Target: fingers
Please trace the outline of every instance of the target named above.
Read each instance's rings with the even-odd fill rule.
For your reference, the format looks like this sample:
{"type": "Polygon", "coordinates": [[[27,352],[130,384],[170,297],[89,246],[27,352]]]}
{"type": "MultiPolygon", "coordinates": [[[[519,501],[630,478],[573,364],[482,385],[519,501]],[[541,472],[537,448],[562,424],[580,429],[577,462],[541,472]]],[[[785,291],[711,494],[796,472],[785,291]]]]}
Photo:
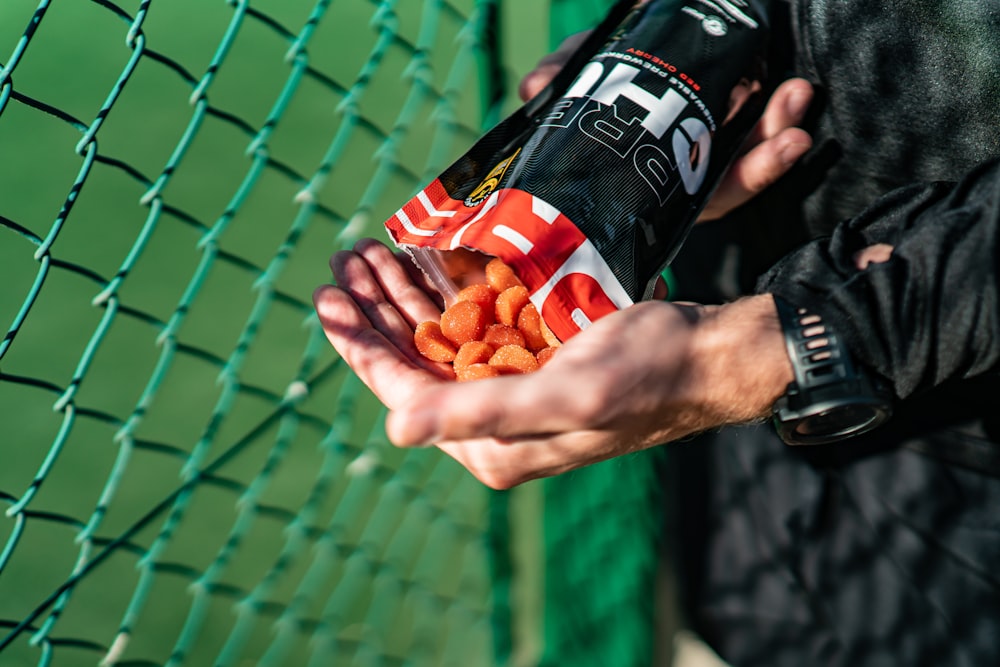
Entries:
{"type": "Polygon", "coordinates": [[[442,295],[432,283],[429,277],[420,269],[409,255],[404,251],[397,251],[395,254],[399,262],[405,269],[414,285],[423,292],[433,303],[436,307],[438,312],[444,311],[445,306],[444,299],[442,295]]]}
{"type": "Polygon", "coordinates": [[[594,405],[586,393],[566,397],[566,374],[549,373],[547,367],[535,373],[436,386],[420,396],[417,402],[400,407],[388,416],[386,430],[391,441],[402,446],[442,441],[467,440],[481,437],[514,438],[552,434],[586,427],[594,413],[594,405]]]}
{"type": "Polygon", "coordinates": [[[391,408],[407,404],[428,387],[442,381],[431,371],[414,364],[412,360],[372,325],[351,295],[338,287],[328,285],[318,288],[313,295],[314,305],[327,338],[343,359],[384,404],[391,408]]]}
{"type": "Polygon", "coordinates": [[[784,82],[775,90],[760,120],[745,144],[752,147],[733,164],[720,188],[720,203],[730,209],[743,203],[759,193],[776,181],[812,146],[811,135],[796,127],[804,118],[813,97],[813,86],[805,79],[795,78],[784,82]]]}
{"type": "Polygon", "coordinates": [[[370,239],[360,241],[353,252],[349,251],[339,252],[332,257],[330,262],[335,281],[351,298],[369,323],[393,345],[418,364],[423,364],[425,360],[417,352],[413,343],[413,329],[419,322],[440,317],[440,311],[423,290],[414,283],[396,256],[383,244],[370,239]]]}
{"type": "Polygon", "coordinates": [[[439,318],[440,310],[421,287],[414,283],[405,267],[388,247],[372,239],[365,239],[357,243],[354,251],[337,252],[330,260],[332,272],[339,287],[325,286],[314,292],[314,303],[328,338],[344,359],[356,370],[363,381],[379,394],[388,392],[378,388],[396,374],[409,370],[431,373],[431,377],[451,377],[446,368],[427,359],[416,350],[413,340],[413,326],[421,321],[439,318]]]}
{"type": "Polygon", "coordinates": [[[734,162],[720,183],[716,192],[698,219],[701,221],[718,218],[753,198],[782,177],[812,146],[812,139],[808,133],[798,128],[787,128],[770,139],[759,144],[734,162]]]}
{"type": "Polygon", "coordinates": [[[425,279],[416,266],[408,257],[401,256],[374,239],[363,239],[355,245],[355,252],[366,260],[385,297],[407,321],[411,328],[423,321],[439,319],[442,310],[429,295],[425,279]]]}
{"type": "Polygon", "coordinates": [[[699,217],[699,222],[720,217],[751,199],[782,177],[812,146],[811,136],[803,130],[796,127],[804,118],[813,97],[813,86],[805,79],[795,78],[784,82],[777,88],[769,101],[761,118],[744,144],[750,148],[733,162],[713,197],[699,217]]]}
{"type": "Polygon", "coordinates": [[[814,94],[812,85],[806,79],[794,78],[783,82],[778,86],[770,99],[760,120],[749,137],[747,144],[752,146],[775,137],[787,128],[801,124],[805,117],[814,94]]]}
{"type": "Polygon", "coordinates": [[[563,67],[575,50],[581,46],[589,35],[591,31],[584,31],[567,37],[554,52],[543,57],[531,72],[524,76],[519,85],[518,94],[523,101],[528,101],[543,90],[563,67]]]}
{"type": "Polygon", "coordinates": [[[578,431],[537,439],[520,439],[516,441],[500,441],[488,438],[459,441],[438,442],[437,447],[456,460],[487,486],[496,489],[508,489],[530,480],[557,475],[579,467],[610,458],[622,452],[620,439],[605,431],[578,431]]]}
{"type": "Polygon", "coordinates": [[[655,300],[664,300],[668,298],[669,294],[669,287],[668,285],[662,276],[658,276],[655,284],[652,298],[655,300]]]}
{"type": "Polygon", "coordinates": [[[552,63],[544,64],[540,63],[533,70],[523,77],[519,84],[518,90],[518,94],[521,100],[526,102],[534,97],[542,91],[562,68],[562,63],[552,63]]]}
{"type": "Polygon", "coordinates": [[[368,264],[362,256],[352,252],[340,252],[331,257],[331,266],[336,282],[360,310],[369,326],[380,332],[393,346],[407,351],[412,345],[413,328],[401,312],[386,298],[385,293],[368,264]]]}
{"type": "Polygon", "coordinates": [[[894,248],[891,244],[879,243],[867,247],[858,252],[853,255],[853,259],[857,268],[864,271],[872,263],[882,263],[888,261],[891,257],[894,248]]]}

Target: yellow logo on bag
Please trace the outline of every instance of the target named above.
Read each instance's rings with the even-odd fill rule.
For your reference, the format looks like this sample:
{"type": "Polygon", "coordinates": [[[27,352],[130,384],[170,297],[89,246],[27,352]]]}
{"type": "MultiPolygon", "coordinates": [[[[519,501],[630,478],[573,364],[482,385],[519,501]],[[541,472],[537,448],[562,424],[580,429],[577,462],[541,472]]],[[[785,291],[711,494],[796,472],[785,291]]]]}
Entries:
{"type": "Polygon", "coordinates": [[[510,165],[518,155],[521,149],[519,148],[513,154],[496,165],[483,180],[469,195],[464,202],[466,206],[473,207],[478,205],[487,199],[499,186],[506,172],[510,165]]]}

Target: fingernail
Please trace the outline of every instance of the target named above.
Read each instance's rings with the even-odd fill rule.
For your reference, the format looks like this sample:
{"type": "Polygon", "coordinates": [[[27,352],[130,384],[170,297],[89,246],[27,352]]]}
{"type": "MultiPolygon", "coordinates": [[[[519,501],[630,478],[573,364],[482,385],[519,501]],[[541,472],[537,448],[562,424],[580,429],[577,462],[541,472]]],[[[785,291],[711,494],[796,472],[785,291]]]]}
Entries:
{"type": "Polygon", "coordinates": [[[427,447],[442,439],[438,431],[437,415],[435,411],[424,409],[409,411],[405,410],[393,411],[387,416],[386,425],[386,432],[390,440],[398,446],[416,446],[427,447]]]}
{"type": "Polygon", "coordinates": [[[795,119],[800,120],[804,117],[812,98],[811,92],[804,90],[795,90],[789,94],[786,104],[786,110],[789,115],[795,119]]]}
{"type": "Polygon", "coordinates": [[[794,164],[797,161],[809,150],[810,144],[798,142],[790,143],[781,149],[780,153],[780,157],[782,161],[786,166],[794,164]]]}

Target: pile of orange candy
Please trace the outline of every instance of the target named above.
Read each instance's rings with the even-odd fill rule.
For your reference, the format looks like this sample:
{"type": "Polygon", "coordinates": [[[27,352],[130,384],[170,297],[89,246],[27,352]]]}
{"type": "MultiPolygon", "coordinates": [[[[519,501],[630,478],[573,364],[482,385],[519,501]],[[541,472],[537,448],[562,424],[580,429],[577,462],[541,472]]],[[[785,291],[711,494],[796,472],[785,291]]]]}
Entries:
{"type": "Polygon", "coordinates": [[[422,322],[415,328],[414,341],[419,352],[430,360],[452,364],[458,381],[466,381],[508,374],[528,373],[537,370],[551,358],[560,342],[543,322],[535,306],[529,301],[529,292],[508,266],[498,259],[493,259],[486,266],[486,284],[473,284],[459,291],[454,302],[442,314],[439,322],[431,321],[422,322]]]}

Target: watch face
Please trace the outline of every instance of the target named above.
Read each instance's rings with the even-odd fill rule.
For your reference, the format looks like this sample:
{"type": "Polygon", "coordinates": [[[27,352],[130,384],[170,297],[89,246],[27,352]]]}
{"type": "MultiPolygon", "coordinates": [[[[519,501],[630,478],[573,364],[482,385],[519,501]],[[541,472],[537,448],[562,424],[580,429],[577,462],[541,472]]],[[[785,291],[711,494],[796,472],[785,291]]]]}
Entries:
{"type": "Polygon", "coordinates": [[[882,422],[887,415],[880,406],[865,404],[850,404],[836,407],[805,417],[794,426],[794,437],[803,442],[821,442],[835,440],[868,430],[882,422]]]}

